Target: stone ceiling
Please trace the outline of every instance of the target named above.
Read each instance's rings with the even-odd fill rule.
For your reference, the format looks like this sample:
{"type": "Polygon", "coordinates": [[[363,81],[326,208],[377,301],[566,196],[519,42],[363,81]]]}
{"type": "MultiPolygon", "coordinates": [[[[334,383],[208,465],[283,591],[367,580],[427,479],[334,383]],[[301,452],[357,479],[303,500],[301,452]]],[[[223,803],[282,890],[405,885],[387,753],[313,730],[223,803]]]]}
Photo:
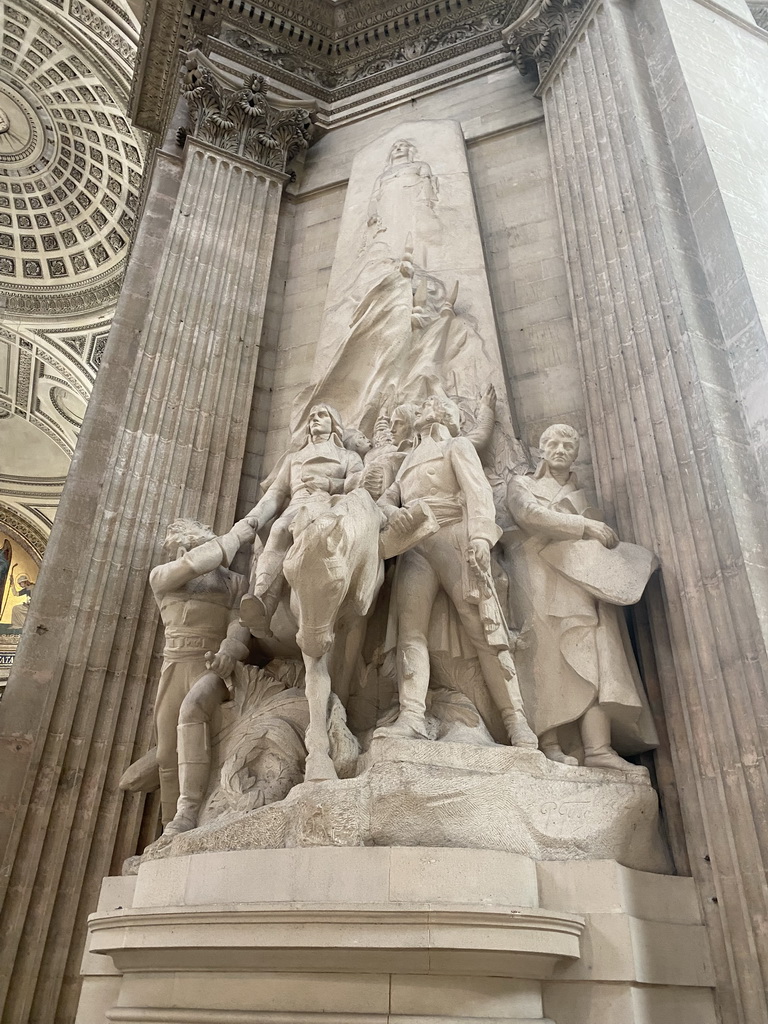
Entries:
{"type": "Polygon", "coordinates": [[[47,535],[105,345],[141,201],[142,174],[147,152],[147,136],[131,127],[126,113],[140,23],[125,0],[21,0],[1,4],[0,31],[0,452],[0,521],[31,548],[47,535]]]}

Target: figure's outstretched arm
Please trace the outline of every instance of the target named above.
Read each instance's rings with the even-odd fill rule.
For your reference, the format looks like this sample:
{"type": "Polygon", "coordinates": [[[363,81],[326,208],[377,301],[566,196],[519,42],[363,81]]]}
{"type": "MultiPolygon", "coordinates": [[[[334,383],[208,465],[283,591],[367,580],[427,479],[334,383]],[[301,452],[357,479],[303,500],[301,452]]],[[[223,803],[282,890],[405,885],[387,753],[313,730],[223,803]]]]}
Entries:
{"type": "Polygon", "coordinates": [[[154,594],[158,596],[178,589],[188,582],[221,566],[228,566],[242,545],[253,540],[256,530],[245,519],[234,525],[232,529],[225,534],[210,540],[187,551],[181,556],[167,563],[154,567],[150,574],[150,584],[154,594]]]}
{"type": "Polygon", "coordinates": [[[475,426],[465,435],[478,451],[482,451],[490,441],[495,423],[495,414],[497,398],[495,387],[491,384],[486,390],[482,397],[477,413],[475,426]]]}
{"type": "Polygon", "coordinates": [[[245,590],[245,580],[237,592],[235,604],[230,614],[230,620],[226,636],[215,653],[211,651],[206,653],[206,664],[209,670],[225,679],[231,675],[237,662],[243,662],[248,658],[250,651],[250,629],[240,623],[240,614],[239,609],[240,599],[245,590]]]}

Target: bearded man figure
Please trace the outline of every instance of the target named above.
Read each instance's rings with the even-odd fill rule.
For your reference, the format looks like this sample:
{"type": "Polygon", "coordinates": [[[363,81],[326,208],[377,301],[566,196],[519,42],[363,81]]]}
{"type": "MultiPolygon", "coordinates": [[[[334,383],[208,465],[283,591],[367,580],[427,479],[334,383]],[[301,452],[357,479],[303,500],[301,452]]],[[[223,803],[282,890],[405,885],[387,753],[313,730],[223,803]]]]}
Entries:
{"type": "Polygon", "coordinates": [[[490,549],[502,533],[496,524],[492,489],[471,439],[459,436],[460,409],[448,399],[432,395],[422,404],[415,421],[418,443],[404,460],[395,481],[379,502],[387,515],[425,503],[439,523],[439,530],[400,556],[394,590],[397,619],[398,683],[400,710],[397,722],[378,731],[383,735],[426,738],[425,707],[430,678],[428,635],[434,602],[441,588],[446,592],[477,655],[486,687],[499,713],[511,745],[536,748],[537,740],[527,722],[509,644],[509,635],[491,576],[490,549]]]}

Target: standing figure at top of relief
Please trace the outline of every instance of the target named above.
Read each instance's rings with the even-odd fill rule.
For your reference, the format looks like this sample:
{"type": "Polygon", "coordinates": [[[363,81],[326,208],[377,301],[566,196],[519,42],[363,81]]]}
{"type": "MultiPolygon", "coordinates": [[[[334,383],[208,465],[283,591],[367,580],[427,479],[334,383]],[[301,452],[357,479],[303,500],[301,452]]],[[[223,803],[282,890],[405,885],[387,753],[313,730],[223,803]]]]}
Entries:
{"type": "Polygon", "coordinates": [[[408,233],[412,232],[426,212],[433,211],[439,199],[439,184],[428,163],[419,160],[415,146],[409,141],[401,139],[395,142],[389,153],[386,166],[375,182],[368,206],[368,227],[372,230],[376,241],[381,240],[381,235],[386,232],[385,240],[399,257],[408,233]]]}
{"type": "Polygon", "coordinates": [[[343,426],[338,411],[325,403],[317,403],[310,409],[305,443],[301,449],[286,456],[274,480],[261,499],[245,519],[259,531],[278,515],[256,565],[256,574],[252,593],[244,597],[241,606],[241,619],[256,636],[270,636],[270,621],[279,601],[283,585],[283,564],[293,538],[291,526],[302,508],[318,512],[331,507],[333,496],[342,495],[358,485],[364,464],[357,452],[347,449],[343,443],[343,426]]]}

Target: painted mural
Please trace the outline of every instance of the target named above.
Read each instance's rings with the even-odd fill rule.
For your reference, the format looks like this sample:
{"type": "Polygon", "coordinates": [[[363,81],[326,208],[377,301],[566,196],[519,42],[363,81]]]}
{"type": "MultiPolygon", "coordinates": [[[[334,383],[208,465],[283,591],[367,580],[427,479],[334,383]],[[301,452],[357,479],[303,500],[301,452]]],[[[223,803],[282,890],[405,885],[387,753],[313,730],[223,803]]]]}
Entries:
{"type": "Polygon", "coordinates": [[[0,533],[0,636],[10,637],[19,633],[24,624],[37,577],[38,569],[36,561],[20,543],[4,533],[0,533]]]}

